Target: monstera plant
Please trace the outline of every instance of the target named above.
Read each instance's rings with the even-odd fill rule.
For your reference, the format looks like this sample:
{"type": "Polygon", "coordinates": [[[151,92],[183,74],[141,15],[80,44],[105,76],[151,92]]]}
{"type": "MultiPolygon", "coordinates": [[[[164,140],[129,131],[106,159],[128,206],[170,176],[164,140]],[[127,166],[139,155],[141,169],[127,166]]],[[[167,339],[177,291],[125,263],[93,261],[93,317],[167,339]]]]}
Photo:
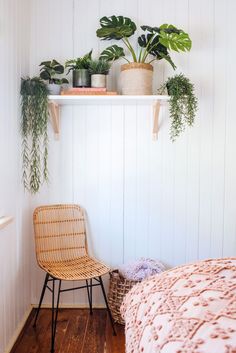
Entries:
{"type": "Polygon", "coordinates": [[[122,41],[130,54],[131,54],[132,60],[126,57],[123,47],[112,45],[105,49],[100,56],[105,59],[109,57],[111,61],[114,55],[116,59],[119,57],[124,59],[129,63],[121,66],[122,78],[122,94],[152,94],[152,74],[153,68],[151,63],[156,60],[166,60],[175,70],[176,66],[170,56],[170,51],[181,52],[190,51],[192,43],[187,33],[171,24],[163,24],[158,27],[151,27],[147,25],[142,25],[141,28],[143,32],[138,38],[139,49],[137,53],[128,39],[136,32],[137,28],[136,24],[129,17],[117,16],[113,16],[107,17],[102,17],[100,20],[101,27],[97,30],[97,36],[103,40],[113,40],[122,41]]]}
{"type": "MultiPolygon", "coordinates": [[[[101,17],[100,22],[101,27],[97,31],[97,36],[103,40],[121,40],[131,54],[133,62],[146,63],[146,62],[150,63],[156,60],[166,59],[171,64],[174,69],[176,68],[170,56],[169,52],[173,50],[177,52],[184,51],[189,51],[191,48],[191,41],[188,34],[181,29],[178,29],[174,26],[170,24],[164,24],[159,27],[152,27],[142,24],[141,29],[145,32],[138,37],[138,42],[140,49],[138,53],[136,53],[129,40],[129,39],[137,30],[136,24],[129,18],[121,16],[113,16],[109,17],[101,17]]],[[[116,45],[112,45],[106,49],[102,54],[105,59],[108,55],[110,60],[112,60],[112,54],[116,57],[121,57],[130,63],[130,60],[125,57],[123,48],[116,45]]]]}

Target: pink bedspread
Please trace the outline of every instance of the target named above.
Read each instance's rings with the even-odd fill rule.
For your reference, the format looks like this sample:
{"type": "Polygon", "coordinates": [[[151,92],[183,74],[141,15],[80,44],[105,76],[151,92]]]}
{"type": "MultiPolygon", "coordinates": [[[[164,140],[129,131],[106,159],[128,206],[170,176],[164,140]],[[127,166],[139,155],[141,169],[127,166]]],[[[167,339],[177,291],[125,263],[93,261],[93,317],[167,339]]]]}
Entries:
{"type": "Polygon", "coordinates": [[[232,353],[236,353],[236,258],[229,259],[207,260],[175,268],[160,275],[155,275],[132,288],[125,298],[121,311],[126,323],[126,353],[232,353]]]}

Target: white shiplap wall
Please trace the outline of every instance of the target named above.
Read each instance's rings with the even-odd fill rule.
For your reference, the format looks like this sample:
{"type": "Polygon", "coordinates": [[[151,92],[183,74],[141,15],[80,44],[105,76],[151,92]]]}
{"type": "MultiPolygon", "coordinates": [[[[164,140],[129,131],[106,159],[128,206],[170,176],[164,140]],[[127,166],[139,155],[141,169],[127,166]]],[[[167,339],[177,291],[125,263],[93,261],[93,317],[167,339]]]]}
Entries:
{"type": "Polygon", "coordinates": [[[0,92],[0,217],[4,214],[14,216],[14,221],[5,228],[0,230],[0,349],[0,353],[7,352],[7,347],[10,343],[20,323],[30,307],[31,300],[30,299],[31,285],[30,276],[30,234],[28,230],[28,225],[30,217],[29,202],[28,197],[24,195],[21,185],[20,166],[19,112],[19,95],[20,77],[28,74],[29,64],[29,38],[28,36],[29,30],[28,26],[29,0],[24,0],[20,2],[17,0],[0,0],[0,75],[1,79],[0,92]]]}
{"type": "MultiPolygon", "coordinates": [[[[147,106],[97,106],[63,107],[62,112],[60,141],[54,141],[51,134],[50,158],[51,182],[49,188],[45,187],[41,194],[31,200],[31,209],[40,204],[62,202],[78,202],[87,209],[93,248],[96,255],[113,266],[143,256],[158,258],[171,266],[202,258],[228,256],[236,256],[236,181],[235,151],[236,122],[234,109],[235,93],[235,75],[234,58],[236,54],[236,42],[232,40],[236,7],[235,0],[164,0],[122,0],[118,1],[102,0],[32,0],[31,25],[31,74],[38,74],[38,65],[42,60],[55,58],[62,61],[83,54],[93,48],[95,55],[110,43],[98,41],[95,34],[99,18],[104,15],[121,14],[132,17],[138,24],[158,25],[164,23],[172,23],[189,32],[194,44],[190,54],[173,55],[179,71],[189,76],[194,83],[199,101],[199,109],[195,127],[186,132],[173,145],[169,139],[169,125],[167,109],[163,110],[159,137],[157,143],[151,140],[151,108],[147,106]]],[[[168,63],[160,62],[155,67],[155,89],[167,77],[174,73],[168,63]]],[[[32,293],[32,303],[37,302],[43,274],[38,270],[33,257],[35,272],[32,293]]],[[[120,63],[115,63],[110,76],[109,87],[114,88],[120,63]]],[[[77,294],[69,294],[63,300],[69,304],[78,303],[77,294]]]]}

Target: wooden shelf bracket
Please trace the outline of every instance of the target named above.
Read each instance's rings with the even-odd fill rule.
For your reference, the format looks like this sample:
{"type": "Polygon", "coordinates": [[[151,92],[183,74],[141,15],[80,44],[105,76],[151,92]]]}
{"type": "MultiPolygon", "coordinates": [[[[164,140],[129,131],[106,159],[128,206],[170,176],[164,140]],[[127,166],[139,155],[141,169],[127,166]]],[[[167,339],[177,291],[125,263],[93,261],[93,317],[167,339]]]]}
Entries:
{"type": "Polygon", "coordinates": [[[153,140],[157,140],[158,136],[159,122],[159,117],[161,104],[160,101],[156,100],[158,101],[154,102],[153,107],[153,140]]]}
{"type": "Polygon", "coordinates": [[[58,104],[52,101],[50,102],[49,103],[49,110],[51,121],[51,122],[55,136],[55,139],[59,139],[60,131],[60,108],[58,104]]]}

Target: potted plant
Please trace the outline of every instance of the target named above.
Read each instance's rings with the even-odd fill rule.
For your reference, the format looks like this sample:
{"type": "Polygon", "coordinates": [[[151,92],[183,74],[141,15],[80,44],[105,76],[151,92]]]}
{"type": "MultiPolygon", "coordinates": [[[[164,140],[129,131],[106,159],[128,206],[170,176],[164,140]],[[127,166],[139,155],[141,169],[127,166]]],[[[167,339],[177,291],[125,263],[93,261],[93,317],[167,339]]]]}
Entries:
{"type": "MultiPolygon", "coordinates": [[[[191,41],[188,34],[172,25],[164,24],[159,27],[152,27],[145,25],[141,26],[141,29],[145,32],[138,37],[139,51],[136,53],[128,38],[134,34],[137,28],[135,23],[130,18],[121,16],[113,16],[109,17],[101,17],[100,22],[101,27],[96,32],[98,37],[104,40],[121,40],[132,56],[132,61],[126,58],[122,47],[118,47],[120,56],[125,59],[128,63],[121,66],[121,86],[122,94],[152,94],[152,89],[153,67],[151,64],[154,60],[161,60],[163,59],[169,62],[174,70],[176,67],[170,56],[170,51],[189,51],[191,48],[191,41]]],[[[113,45],[106,49],[117,54],[117,51],[113,45]]]]}
{"type": "Polygon", "coordinates": [[[48,116],[48,97],[49,91],[47,86],[41,78],[36,77],[32,78],[26,78],[21,80],[21,124],[22,142],[23,150],[22,154],[23,158],[23,183],[25,188],[32,193],[37,193],[43,182],[48,180],[48,166],[47,162],[48,156],[48,136],[47,132],[48,116]]]}
{"type": "Polygon", "coordinates": [[[65,67],[69,69],[67,75],[71,70],[73,74],[73,87],[90,87],[91,82],[90,77],[89,70],[89,66],[91,59],[92,53],[92,49],[91,51],[82,57],[79,58],[66,61],[65,67]]]}
{"type": "Polygon", "coordinates": [[[179,74],[172,77],[168,78],[159,90],[160,95],[167,92],[170,97],[169,106],[170,115],[171,121],[171,125],[170,136],[172,141],[176,141],[175,140],[185,128],[187,126],[191,126],[193,125],[197,109],[197,99],[194,91],[194,87],[190,80],[182,74],[179,74]]]}
{"type": "Polygon", "coordinates": [[[109,72],[111,65],[107,60],[98,58],[100,59],[96,60],[91,60],[89,64],[89,72],[91,76],[91,87],[100,88],[105,88],[106,86],[106,78],[109,72]]]}
{"type": "Polygon", "coordinates": [[[55,77],[56,75],[63,74],[64,72],[64,66],[58,62],[54,59],[50,61],[45,61],[40,64],[39,66],[41,67],[40,72],[40,76],[43,80],[48,81],[48,86],[50,94],[56,95],[60,94],[61,86],[62,84],[69,83],[67,79],[65,78],[61,78],[55,77]]]}

